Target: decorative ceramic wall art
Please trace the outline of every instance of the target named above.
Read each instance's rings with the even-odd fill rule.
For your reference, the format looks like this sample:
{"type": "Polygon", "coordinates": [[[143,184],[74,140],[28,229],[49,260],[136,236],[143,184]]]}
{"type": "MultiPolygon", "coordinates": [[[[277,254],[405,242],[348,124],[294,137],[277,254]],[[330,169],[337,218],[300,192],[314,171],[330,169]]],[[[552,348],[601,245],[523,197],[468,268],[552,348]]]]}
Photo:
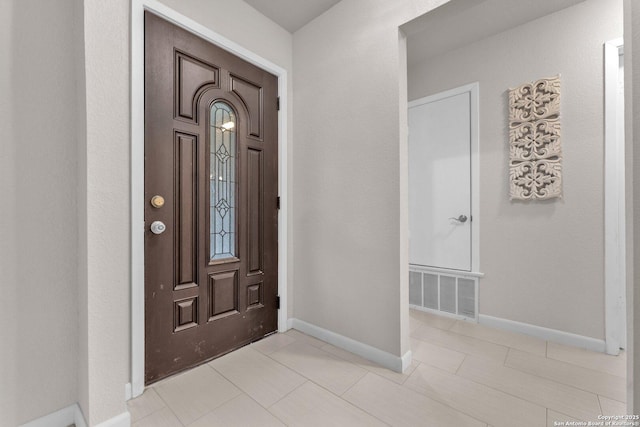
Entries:
{"type": "Polygon", "coordinates": [[[509,90],[510,173],[510,199],[525,200],[548,199],[562,196],[562,165],[560,107],[560,76],[541,79],[531,83],[526,83],[509,90]]]}

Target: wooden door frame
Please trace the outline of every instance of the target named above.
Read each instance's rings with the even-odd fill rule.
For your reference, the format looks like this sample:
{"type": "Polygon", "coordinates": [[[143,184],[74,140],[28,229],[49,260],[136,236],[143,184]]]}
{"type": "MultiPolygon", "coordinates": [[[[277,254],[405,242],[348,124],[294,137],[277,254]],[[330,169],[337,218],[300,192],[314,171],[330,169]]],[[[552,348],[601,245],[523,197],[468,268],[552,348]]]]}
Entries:
{"type": "MultiPolygon", "coordinates": [[[[470,95],[470,135],[471,141],[470,154],[471,172],[470,170],[471,182],[471,204],[470,202],[472,220],[471,225],[471,273],[480,274],[480,246],[479,242],[480,230],[479,200],[480,196],[479,184],[480,180],[479,165],[480,165],[479,154],[479,82],[475,82],[465,85],[424,97],[408,102],[408,109],[417,106],[437,101],[468,92],[470,95]]],[[[448,271],[448,269],[436,269],[442,271],[448,271]]]]}
{"type": "Polygon", "coordinates": [[[626,306],[625,302],[626,284],[626,268],[625,201],[625,143],[620,144],[617,131],[618,103],[618,87],[619,57],[623,48],[623,39],[617,39],[604,43],[604,148],[605,152],[604,167],[604,219],[605,231],[604,235],[605,265],[605,349],[606,353],[614,355],[619,354],[621,346],[626,346],[626,338],[624,334],[626,320],[626,306]],[[621,306],[625,311],[620,310],[621,306]]]}
{"type": "Polygon", "coordinates": [[[288,181],[287,148],[287,94],[288,75],[285,69],[265,59],[210,29],[179,13],[156,0],[131,0],[131,181],[131,382],[125,391],[127,399],[141,395],[144,390],[145,329],[144,276],[144,12],[149,11],[220,47],[278,77],[278,94],[280,98],[280,114],[278,114],[278,185],[281,201],[278,222],[278,292],[280,296],[280,309],[278,313],[278,329],[281,333],[287,330],[287,220],[288,201],[287,186],[288,181]]]}

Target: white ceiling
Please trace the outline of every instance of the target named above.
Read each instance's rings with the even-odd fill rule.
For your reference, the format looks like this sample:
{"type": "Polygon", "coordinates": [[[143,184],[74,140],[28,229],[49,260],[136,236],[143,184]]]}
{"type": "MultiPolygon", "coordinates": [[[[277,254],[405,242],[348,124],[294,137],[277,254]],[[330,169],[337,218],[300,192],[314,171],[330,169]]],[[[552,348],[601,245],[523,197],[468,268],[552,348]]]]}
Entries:
{"type": "Polygon", "coordinates": [[[329,9],[341,0],[245,0],[245,2],[290,32],[293,33],[329,9]]]}
{"type": "Polygon", "coordinates": [[[584,1],[583,0],[452,0],[442,6],[403,25],[402,29],[407,36],[407,52],[408,64],[412,65],[487,37],[491,36],[584,1]]]}

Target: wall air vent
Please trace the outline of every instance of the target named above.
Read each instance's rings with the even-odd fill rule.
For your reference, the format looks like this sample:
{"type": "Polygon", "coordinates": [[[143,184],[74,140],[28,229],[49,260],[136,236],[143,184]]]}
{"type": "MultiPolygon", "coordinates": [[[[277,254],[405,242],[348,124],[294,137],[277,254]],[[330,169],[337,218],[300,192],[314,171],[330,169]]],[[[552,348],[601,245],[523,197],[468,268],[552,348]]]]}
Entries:
{"type": "Polygon", "coordinates": [[[432,269],[410,265],[409,270],[409,303],[410,307],[418,310],[443,314],[452,317],[477,321],[478,317],[478,278],[466,275],[462,272],[451,271],[443,272],[436,269],[432,269]]]}

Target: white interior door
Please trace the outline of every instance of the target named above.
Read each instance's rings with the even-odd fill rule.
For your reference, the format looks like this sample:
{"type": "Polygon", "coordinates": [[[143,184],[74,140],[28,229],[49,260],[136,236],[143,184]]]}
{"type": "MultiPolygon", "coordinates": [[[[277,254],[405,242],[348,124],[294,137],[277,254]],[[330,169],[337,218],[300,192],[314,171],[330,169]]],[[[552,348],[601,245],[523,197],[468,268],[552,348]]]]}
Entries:
{"type": "Polygon", "coordinates": [[[472,262],[471,257],[472,218],[471,213],[471,95],[469,91],[453,95],[433,96],[411,103],[408,114],[409,130],[409,220],[410,264],[449,269],[471,271],[472,262]]]}

